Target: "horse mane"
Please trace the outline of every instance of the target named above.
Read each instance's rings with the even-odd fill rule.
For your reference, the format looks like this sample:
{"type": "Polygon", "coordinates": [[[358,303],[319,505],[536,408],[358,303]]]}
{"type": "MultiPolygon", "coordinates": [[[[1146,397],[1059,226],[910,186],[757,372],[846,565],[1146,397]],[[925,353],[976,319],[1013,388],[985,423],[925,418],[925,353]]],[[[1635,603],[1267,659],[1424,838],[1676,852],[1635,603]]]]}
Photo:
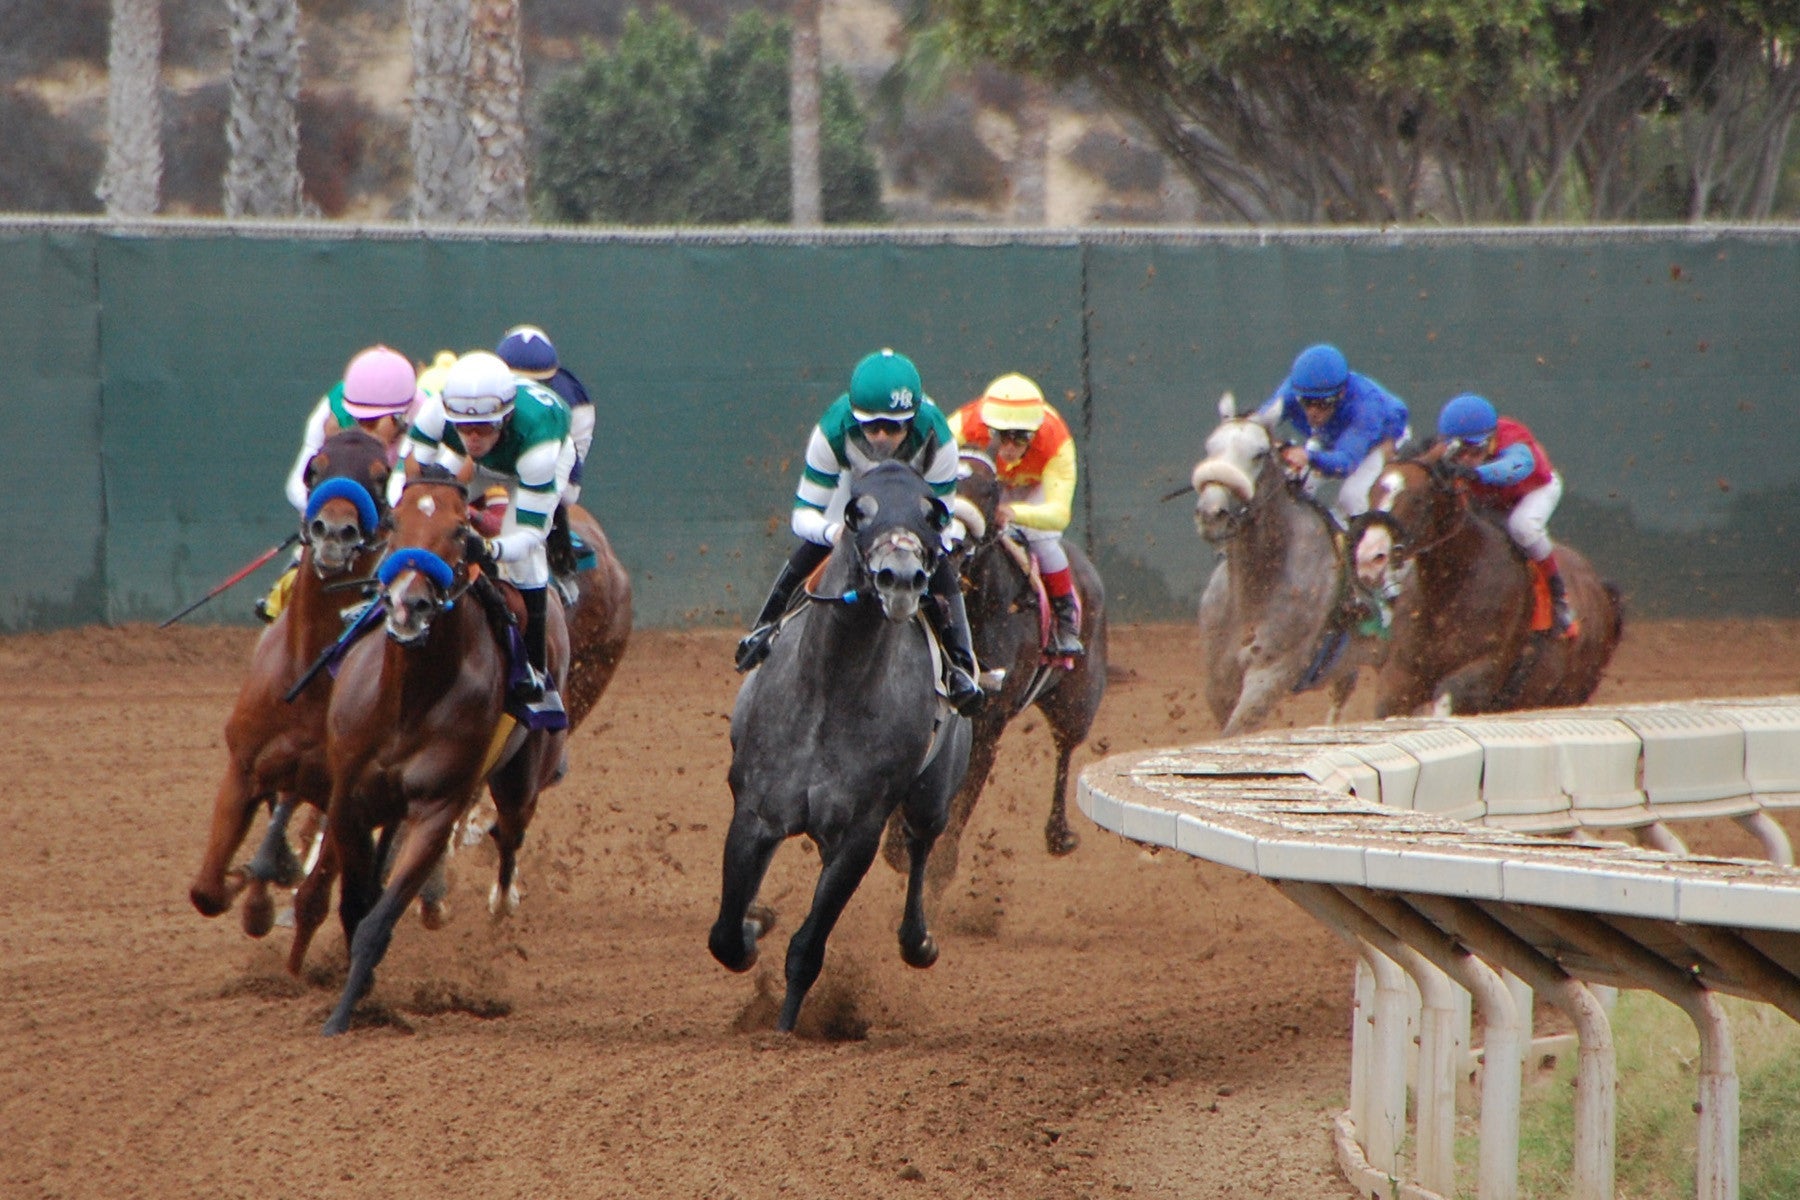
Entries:
{"type": "Polygon", "coordinates": [[[467,484],[451,469],[440,463],[428,463],[419,465],[416,475],[408,478],[405,486],[410,487],[416,484],[432,484],[455,487],[467,498],[467,484]]]}

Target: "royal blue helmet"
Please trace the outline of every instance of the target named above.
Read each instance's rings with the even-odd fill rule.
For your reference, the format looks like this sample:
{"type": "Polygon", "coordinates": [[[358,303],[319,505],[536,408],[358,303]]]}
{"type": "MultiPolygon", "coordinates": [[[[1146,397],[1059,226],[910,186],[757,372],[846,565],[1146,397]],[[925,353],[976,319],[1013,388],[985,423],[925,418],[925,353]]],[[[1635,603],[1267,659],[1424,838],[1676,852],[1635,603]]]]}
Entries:
{"type": "Polygon", "coordinates": [[[1337,397],[1347,384],[1349,372],[1347,362],[1342,352],[1333,345],[1322,343],[1305,348],[1295,359],[1290,375],[1291,386],[1302,399],[1325,399],[1337,397]]]}
{"type": "Polygon", "coordinates": [[[556,373],[559,363],[555,346],[541,328],[530,325],[520,325],[508,330],[497,346],[496,353],[516,373],[539,380],[548,379],[556,373]]]}
{"type": "Polygon", "coordinates": [[[1438,420],[1438,433],[1441,438],[1457,440],[1466,444],[1473,444],[1485,440],[1497,427],[1498,415],[1493,405],[1483,397],[1472,393],[1464,393],[1450,400],[1441,411],[1438,420]]]}

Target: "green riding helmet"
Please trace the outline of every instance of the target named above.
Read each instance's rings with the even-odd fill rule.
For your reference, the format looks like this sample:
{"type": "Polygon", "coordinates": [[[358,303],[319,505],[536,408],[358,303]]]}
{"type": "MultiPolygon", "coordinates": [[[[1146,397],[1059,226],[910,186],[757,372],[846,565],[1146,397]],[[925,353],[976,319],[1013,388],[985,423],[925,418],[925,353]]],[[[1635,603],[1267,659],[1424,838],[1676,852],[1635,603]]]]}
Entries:
{"type": "Polygon", "coordinates": [[[911,359],[885,348],[864,358],[854,368],[851,378],[849,397],[853,414],[859,422],[882,420],[911,420],[924,393],[919,373],[911,359]]]}

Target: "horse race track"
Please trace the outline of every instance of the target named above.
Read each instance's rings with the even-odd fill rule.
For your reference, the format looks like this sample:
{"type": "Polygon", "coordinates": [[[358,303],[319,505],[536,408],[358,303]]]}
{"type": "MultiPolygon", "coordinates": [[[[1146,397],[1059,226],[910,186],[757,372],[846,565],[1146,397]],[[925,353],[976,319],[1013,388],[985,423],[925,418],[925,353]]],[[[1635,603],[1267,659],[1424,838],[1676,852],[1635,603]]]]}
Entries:
{"type": "MultiPolygon", "coordinates": [[[[894,941],[902,881],[878,861],[840,926],[796,1039],[771,1034],[775,973],[818,861],[798,842],[782,849],[765,892],[784,918],[751,975],[730,976],[706,952],[726,820],[731,633],[637,633],[611,692],[571,744],[572,776],[547,796],[522,855],[526,901],[517,918],[495,925],[484,911],[492,857],[480,848],[454,858],[451,926],[433,934],[408,917],[348,1037],[319,1038],[346,965],[335,919],[322,931],[304,981],[282,972],[287,930],[253,943],[230,916],[204,921],[185,898],[222,760],[221,727],[252,637],[247,630],[131,628],[0,639],[0,1160],[0,1197],[39,1197],[730,1197],[1348,1197],[1331,1161],[1325,1125],[1346,1094],[1349,958],[1343,948],[1260,881],[1166,853],[1152,858],[1071,812],[1084,844],[1070,859],[1047,859],[1040,841],[1052,749],[1037,717],[1014,729],[969,830],[962,877],[932,913],[943,959],[925,973],[901,965],[894,941]]],[[[1800,691],[1800,624],[1680,622],[1631,626],[1598,701],[1800,691]]],[[[1116,630],[1114,682],[1088,753],[1199,740],[1214,732],[1198,695],[1197,634],[1174,625],[1116,630]]],[[[1306,696],[1279,713],[1284,725],[1318,720],[1323,702],[1306,696]]]]}

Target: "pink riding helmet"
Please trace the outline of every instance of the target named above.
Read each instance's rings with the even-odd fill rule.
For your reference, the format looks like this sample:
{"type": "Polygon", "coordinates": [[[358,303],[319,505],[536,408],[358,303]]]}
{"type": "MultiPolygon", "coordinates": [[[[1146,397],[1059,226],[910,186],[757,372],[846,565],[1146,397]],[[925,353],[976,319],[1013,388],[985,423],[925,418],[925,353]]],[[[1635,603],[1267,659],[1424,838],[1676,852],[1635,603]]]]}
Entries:
{"type": "Polygon", "coordinates": [[[413,402],[416,389],[416,376],[413,365],[406,356],[384,345],[376,345],[360,352],[348,363],[343,380],[344,408],[355,418],[370,419],[403,414],[413,402]]]}

